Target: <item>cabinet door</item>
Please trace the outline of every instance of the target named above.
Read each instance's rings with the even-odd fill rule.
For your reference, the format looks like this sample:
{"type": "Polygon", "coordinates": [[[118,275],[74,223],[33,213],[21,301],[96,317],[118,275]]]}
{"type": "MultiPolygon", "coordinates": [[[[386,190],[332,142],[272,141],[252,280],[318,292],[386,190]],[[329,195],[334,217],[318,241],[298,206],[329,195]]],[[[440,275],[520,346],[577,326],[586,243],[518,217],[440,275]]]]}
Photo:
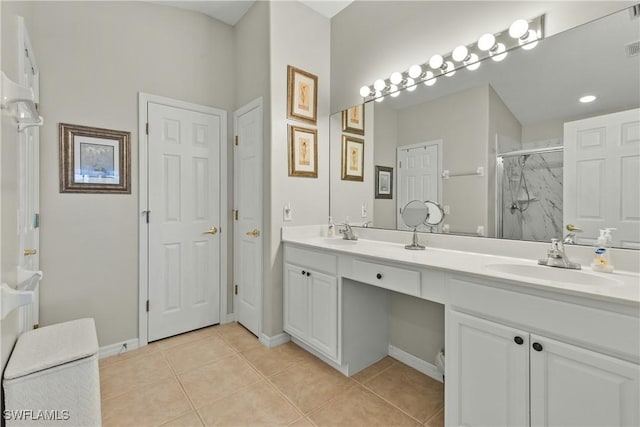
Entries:
{"type": "Polygon", "coordinates": [[[529,424],[529,334],[522,331],[453,311],[449,311],[447,319],[449,323],[446,356],[446,424],[454,426],[524,426],[529,424]]]}
{"type": "Polygon", "coordinates": [[[307,271],[301,267],[289,264],[285,264],[284,281],[284,330],[295,337],[306,340],[308,332],[308,324],[309,314],[308,310],[309,292],[308,279],[306,275],[307,271]]]}
{"type": "Polygon", "coordinates": [[[639,408],[640,366],[574,346],[549,339],[531,335],[531,425],[537,426],[640,426],[639,408]]]}
{"type": "Polygon", "coordinates": [[[312,271],[309,277],[309,314],[310,318],[308,338],[311,344],[319,350],[334,359],[337,357],[337,334],[338,302],[337,279],[334,277],[312,271]]]}

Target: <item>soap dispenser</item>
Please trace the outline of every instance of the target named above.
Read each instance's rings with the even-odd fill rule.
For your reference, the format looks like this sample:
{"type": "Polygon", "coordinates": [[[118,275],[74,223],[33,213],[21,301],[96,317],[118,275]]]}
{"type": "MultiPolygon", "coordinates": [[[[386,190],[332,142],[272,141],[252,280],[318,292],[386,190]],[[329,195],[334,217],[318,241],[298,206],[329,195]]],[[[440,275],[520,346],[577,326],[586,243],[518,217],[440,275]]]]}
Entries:
{"type": "Polygon", "coordinates": [[[611,273],[614,269],[612,262],[610,249],[612,245],[612,238],[611,231],[615,230],[615,228],[606,228],[600,230],[600,234],[594,246],[595,248],[594,258],[591,264],[591,266],[594,271],[611,273]]]}

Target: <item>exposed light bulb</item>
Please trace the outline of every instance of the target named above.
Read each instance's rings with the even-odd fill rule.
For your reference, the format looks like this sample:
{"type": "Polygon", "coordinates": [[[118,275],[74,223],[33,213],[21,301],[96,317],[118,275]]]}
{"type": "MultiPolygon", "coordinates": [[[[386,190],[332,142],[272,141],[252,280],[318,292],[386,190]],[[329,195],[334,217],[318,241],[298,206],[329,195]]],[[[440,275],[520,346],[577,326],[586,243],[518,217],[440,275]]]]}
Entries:
{"type": "Polygon", "coordinates": [[[431,71],[426,71],[424,79],[425,77],[424,84],[427,86],[432,86],[436,83],[436,79],[434,75],[431,71]]]}
{"type": "Polygon", "coordinates": [[[497,62],[499,62],[505,59],[507,55],[506,48],[504,44],[500,43],[499,42],[496,46],[495,50],[490,51],[491,59],[497,62]]]}
{"type": "Polygon", "coordinates": [[[378,102],[382,102],[384,99],[381,92],[380,91],[376,91],[378,92],[375,92],[375,101],[378,102]]]}
{"type": "Polygon", "coordinates": [[[487,33],[483,35],[482,35],[478,41],[478,48],[483,51],[488,51],[492,48],[493,48],[496,42],[495,36],[493,34],[487,33]]]}
{"type": "Polygon", "coordinates": [[[374,89],[379,92],[385,89],[386,88],[386,84],[383,79],[379,79],[374,82],[374,89]]]}
{"type": "Polygon", "coordinates": [[[538,43],[538,36],[536,32],[532,31],[528,31],[528,33],[525,38],[520,38],[519,40],[519,44],[524,50],[528,50],[532,49],[536,47],[538,43]]]}
{"type": "Polygon", "coordinates": [[[389,79],[392,84],[396,85],[401,83],[403,79],[402,76],[403,75],[399,72],[395,72],[391,74],[390,79],[389,79]]]}
{"type": "Polygon", "coordinates": [[[463,62],[465,63],[466,68],[472,71],[477,69],[479,68],[481,64],[480,64],[478,55],[477,55],[473,53],[469,55],[469,59],[463,62]]]}
{"type": "Polygon", "coordinates": [[[456,74],[455,66],[454,65],[451,61],[447,61],[445,64],[444,70],[449,70],[444,72],[447,77],[450,77],[456,74]]]}
{"type": "Polygon", "coordinates": [[[519,19],[514,21],[509,28],[509,34],[513,39],[518,39],[526,35],[528,31],[529,25],[527,21],[523,19],[519,19]]]}
{"type": "Polygon", "coordinates": [[[367,86],[362,86],[360,89],[360,94],[363,98],[369,96],[371,93],[371,91],[369,87],[367,86]]]}
{"type": "Polygon", "coordinates": [[[464,61],[467,58],[468,54],[468,50],[466,46],[464,46],[460,45],[454,49],[452,53],[452,57],[455,61],[460,62],[464,61]]]}
{"type": "Polygon", "coordinates": [[[422,74],[422,67],[419,65],[412,65],[409,69],[408,73],[411,78],[415,79],[421,76],[422,74]]]}
{"type": "Polygon", "coordinates": [[[391,85],[390,86],[390,90],[389,88],[391,98],[392,97],[396,97],[401,93],[398,91],[398,87],[394,84],[393,84],[391,85]]]}
{"type": "Polygon", "coordinates": [[[433,69],[438,69],[443,66],[444,61],[442,56],[437,54],[432,56],[429,60],[429,66],[433,69]]]}
{"type": "Polygon", "coordinates": [[[598,98],[594,95],[587,95],[583,96],[578,100],[582,103],[590,103],[596,100],[598,98]]]}
{"type": "Polygon", "coordinates": [[[406,89],[409,91],[414,91],[416,88],[415,82],[412,78],[408,78],[405,84],[406,89]]]}

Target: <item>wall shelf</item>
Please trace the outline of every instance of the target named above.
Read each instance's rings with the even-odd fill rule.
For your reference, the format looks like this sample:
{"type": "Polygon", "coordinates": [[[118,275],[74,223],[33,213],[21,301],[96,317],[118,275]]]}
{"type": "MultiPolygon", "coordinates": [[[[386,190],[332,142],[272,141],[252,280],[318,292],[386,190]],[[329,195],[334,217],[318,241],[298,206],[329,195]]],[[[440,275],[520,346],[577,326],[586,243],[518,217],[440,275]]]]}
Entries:
{"type": "Polygon", "coordinates": [[[4,72],[0,72],[1,84],[1,109],[16,120],[19,133],[28,127],[37,126],[43,126],[44,120],[38,113],[33,90],[28,87],[22,86],[14,82],[7,77],[4,72]],[[20,108],[21,104],[25,108],[20,108]]]}

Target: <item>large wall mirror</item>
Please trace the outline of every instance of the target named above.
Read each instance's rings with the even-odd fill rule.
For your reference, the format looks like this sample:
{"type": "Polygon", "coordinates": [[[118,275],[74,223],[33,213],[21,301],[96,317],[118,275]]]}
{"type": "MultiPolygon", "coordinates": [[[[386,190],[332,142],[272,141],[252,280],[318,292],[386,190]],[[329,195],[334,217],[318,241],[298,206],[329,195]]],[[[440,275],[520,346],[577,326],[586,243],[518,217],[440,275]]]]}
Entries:
{"type": "Polygon", "coordinates": [[[568,223],[581,229],[572,240],[578,244],[593,244],[600,228],[615,227],[614,246],[640,249],[640,54],[629,45],[640,41],[640,20],[627,9],[542,40],[531,50],[517,49],[510,51],[503,61],[484,60],[477,70],[460,69],[454,76],[440,76],[433,85],[418,84],[413,91],[404,90],[395,97],[387,96],[380,102],[366,102],[361,113],[355,111],[339,112],[331,116],[330,211],[335,221],[386,229],[402,229],[400,209],[413,199],[434,201],[442,206],[446,215],[443,223],[420,231],[537,241],[566,236],[568,223]],[[349,162],[358,162],[359,180],[343,179],[341,172],[349,162]],[[362,151],[350,153],[346,148],[351,140],[363,141],[362,151]],[[595,101],[588,103],[579,102],[584,95],[596,95],[595,101]]]}

